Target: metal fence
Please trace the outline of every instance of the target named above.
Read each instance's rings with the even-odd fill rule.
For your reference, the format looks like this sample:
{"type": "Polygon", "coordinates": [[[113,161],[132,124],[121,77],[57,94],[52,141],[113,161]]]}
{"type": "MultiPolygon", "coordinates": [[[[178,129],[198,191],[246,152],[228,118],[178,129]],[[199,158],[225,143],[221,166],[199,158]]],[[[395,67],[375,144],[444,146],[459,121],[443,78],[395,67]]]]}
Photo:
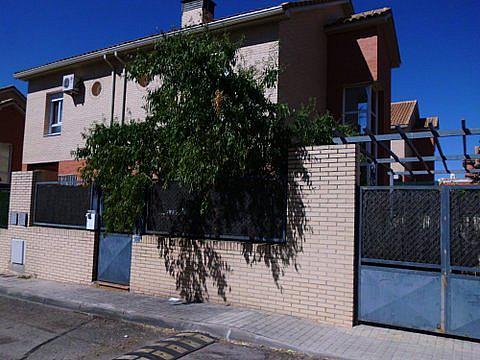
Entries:
{"type": "Polygon", "coordinates": [[[457,189],[453,188],[450,193],[450,214],[451,248],[450,250],[452,267],[457,267],[465,269],[473,269],[480,270],[480,193],[479,189],[457,189]]]}
{"type": "Polygon", "coordinates": [[[166,190],[160,185],[155,186],[149,199],[146,223],[147,233],[171,236],[232,240],[263,241],[282,242],[285,238],[286,214],[286,184],[283,180],[271,181],[245,180],[239,184],[221,190],[211,191],[208,195],[208,205],[206,209],[202,209],[202,202],[193,194],[189,193],[176,184],[171,184],[166,190]]]}
{"type": "Polygon", "coordinates": [[[429,264],[440,264],[441,260],[439,251],[440,245],[440,192],[436,189],[409,188],[403,189],[384,189],[375,188],[362,190],[362,215],[361,219],[362,253],[362,258],[374,260],[429,264]]]}
{"type": "Polygon", "coordinates": [[[0,188],[0,228],[7,228],[8,226],[8,220],[9,204],[10,190],[7,188],[0,188]]]}
{"type": "Polygon", "coordinates": [[[40,226],[58,227],[84,229],[86,228],[86,220],[85,215],[91,206],[92,200],[92,191],[91,187],[75,186],[64,185],[57,183],[37,183],[35,190],[33,218],[33,224],[40,226]]]}

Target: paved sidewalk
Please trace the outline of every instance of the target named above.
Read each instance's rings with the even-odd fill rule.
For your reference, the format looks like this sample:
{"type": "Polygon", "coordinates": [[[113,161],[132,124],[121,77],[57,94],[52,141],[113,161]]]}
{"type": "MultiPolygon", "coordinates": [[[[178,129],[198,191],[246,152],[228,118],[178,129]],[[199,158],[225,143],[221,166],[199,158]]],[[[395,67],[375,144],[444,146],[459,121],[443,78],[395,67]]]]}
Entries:
{"type": "Polygon", "coordinates": [[[278,348],[291,349],[312,355],[333,358],[366,360],[371,359],[426,359],[430,360],[473,359],[480,359],[480,343],[471,342],[362,325],[351,329],[346,329],[323,325],[289,316],[285,316],[253,310],[209,304],[175,304],[165,299],[76,285],[65,284],[41,280],[27,280],[14,277],[0,277],[0,295],[13,297],[88,313],[150,324],[162,327],[174,328],[179,331],[194,330],[207,332],[215,336],[278,348]]]}

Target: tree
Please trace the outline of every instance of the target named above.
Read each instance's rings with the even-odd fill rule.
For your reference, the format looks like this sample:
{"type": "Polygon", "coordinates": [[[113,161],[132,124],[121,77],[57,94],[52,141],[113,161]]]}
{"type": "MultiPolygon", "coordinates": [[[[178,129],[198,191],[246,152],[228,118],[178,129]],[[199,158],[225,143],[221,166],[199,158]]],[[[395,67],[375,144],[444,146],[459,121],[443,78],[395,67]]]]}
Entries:
{"type": "Polygon", "coordinates": [[[204,207],[208,207],[207,191],[246,177],[273,179],[284,173],[288,147],[331,143],[335,122],[329,114],[318,116],[312,104],[294,111],[285,104],[274,103],[264,94],[277,83],[279,68],[268,63],[262,71],[242,66],[238,53],[240,43],[231,41],[227,35],[219,36],[204,31],[202,34],[180,34],[173,36],[165,35],[151,51],[136,54],[128,64],[129,77],[137,81],[141,79],[157,85],[148,90],[145,108],[148,114],[145,121],[111,126],[96,124],[85,136],[85,146],[76,150],[76,158],[85,160],[82,176],[87,183],[94,183],[102,189],[104,196],[104,221],[108,231],[131,231],[145,211],[145,195],[156,181],[167,186],[172,180],[198,196],[204,207]]]}

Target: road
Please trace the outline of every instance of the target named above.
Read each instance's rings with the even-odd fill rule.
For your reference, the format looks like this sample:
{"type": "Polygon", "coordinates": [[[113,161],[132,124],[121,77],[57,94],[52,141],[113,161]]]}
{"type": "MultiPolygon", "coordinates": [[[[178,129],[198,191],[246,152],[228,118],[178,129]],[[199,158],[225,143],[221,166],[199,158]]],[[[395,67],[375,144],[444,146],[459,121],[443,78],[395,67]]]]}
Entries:
{"type": "MultiPolygon", "coordinates": [[[[0,297],[0,360],[21,360],[100,359],[112,359],[127,353],[133,352],[145,346],[176,335],[172,329],[163,329],[103,318],[8,298],[0,297]]],[[[281,352],[269,349],[252,346],[218,341],[210,345],[181,358],[184,359],[229,359],[268,360],[313,359],[306,356],[289,352],[281,352]]]]}

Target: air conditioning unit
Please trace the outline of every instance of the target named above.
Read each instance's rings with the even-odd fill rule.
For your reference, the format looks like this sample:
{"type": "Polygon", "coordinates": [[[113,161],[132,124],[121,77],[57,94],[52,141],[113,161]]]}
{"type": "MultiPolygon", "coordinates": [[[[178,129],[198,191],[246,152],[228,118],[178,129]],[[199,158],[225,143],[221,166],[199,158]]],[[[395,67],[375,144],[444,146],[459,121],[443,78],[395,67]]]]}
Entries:
{"type": "Polygon", "coordinates": [[[74,94],[78,93],[79,89],[78,86],[80,81],[79,80],[75,75],[75,74],[64,75],[62,84],[63,88],[63,92],[69,94],[74,94]]]}

